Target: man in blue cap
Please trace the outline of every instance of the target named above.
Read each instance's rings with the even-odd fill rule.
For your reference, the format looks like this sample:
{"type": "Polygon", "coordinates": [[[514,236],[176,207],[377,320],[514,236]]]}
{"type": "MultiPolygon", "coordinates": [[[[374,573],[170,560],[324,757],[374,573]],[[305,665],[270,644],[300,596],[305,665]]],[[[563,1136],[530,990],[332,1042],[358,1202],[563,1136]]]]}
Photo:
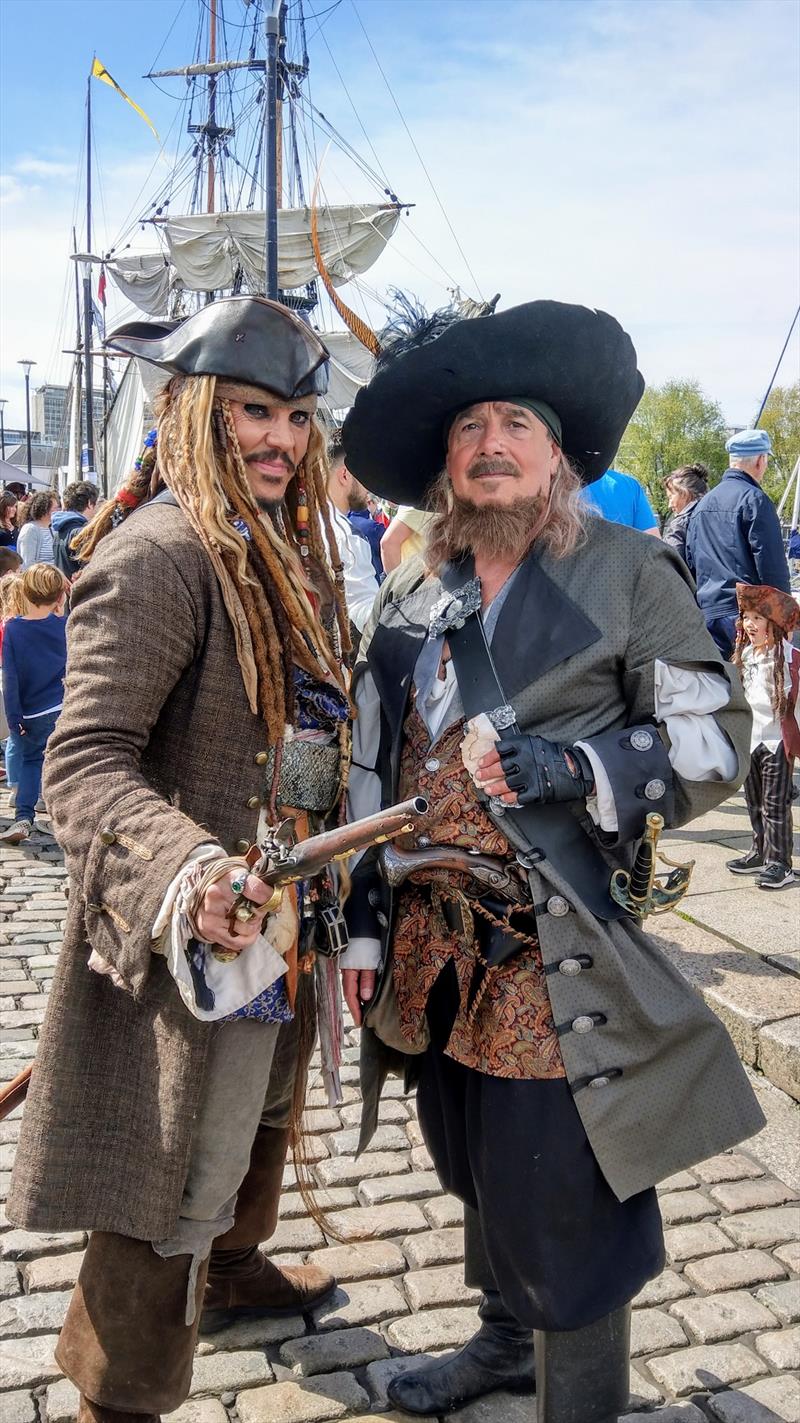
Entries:
{"type": "Polygon", "coordinates": [[[712,636],[723,657],[729,660],[734,643],[737,614],[736,583],[767,585],[790,592],[789,571],[778,517],[774,504],[762,489],[772,445],[767,431],[748,428],[735,434],[725,443],[731,462],[720,483],[699,502],[691,523],[687,541],[687,560],[697,582],[697,598],[712,636]]]}

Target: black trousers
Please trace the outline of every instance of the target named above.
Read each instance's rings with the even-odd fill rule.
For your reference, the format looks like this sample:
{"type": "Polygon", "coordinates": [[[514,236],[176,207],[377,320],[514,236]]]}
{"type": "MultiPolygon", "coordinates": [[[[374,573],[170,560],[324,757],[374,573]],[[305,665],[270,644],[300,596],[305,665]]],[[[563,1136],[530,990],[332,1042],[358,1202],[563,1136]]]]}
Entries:
{"type": "Polygon", "coordinates": [[[792,867],[792,819],[791,810],[792,764],[787,758],[782,743],[772,753],[762,743],[751,754],[750,769],[744,784],[744,791],[753,833],[753,847],[765,862],[792,867]]]}
{"type": "Polygon", "coordinates": [[[598,1168],[566,1080],[520,1081],[487,1076],[453,1061],[443,1054],[459,1002],[455,970],[450,962],[433,988],[427,1005],[432,1041],[422,1060],[417,1096],[420,1127],[443,1186],[467,1206],[468,1267],[469,1283],[498,1291],[507,1309],[525,1328],[553,1331],[577,1330],[620,1308],[663,1269],[665,1259],[660,1215],[655,1190],[649,1189],[620,1204],[598,1168]]]}

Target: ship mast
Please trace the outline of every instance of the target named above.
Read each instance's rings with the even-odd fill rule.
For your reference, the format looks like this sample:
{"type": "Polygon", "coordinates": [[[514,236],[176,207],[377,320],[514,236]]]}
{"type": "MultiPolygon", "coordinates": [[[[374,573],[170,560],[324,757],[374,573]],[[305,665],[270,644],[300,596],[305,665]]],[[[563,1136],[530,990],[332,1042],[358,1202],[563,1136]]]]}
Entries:
{"type": "MultiPolygon", "coordinates": [[[[83,289],[84,347],[84,382],[87,459],[88,463],[87,474],[94,472],[93,390],[92,333],[93,312],[90,262],[84,264],[83,289]]],[[[91,149],[92,142],[91,121],[91,89],[92,79],[91,71],[87,81],[86,128],[86,253],[92,253],[92,174],[91,149]]]]}

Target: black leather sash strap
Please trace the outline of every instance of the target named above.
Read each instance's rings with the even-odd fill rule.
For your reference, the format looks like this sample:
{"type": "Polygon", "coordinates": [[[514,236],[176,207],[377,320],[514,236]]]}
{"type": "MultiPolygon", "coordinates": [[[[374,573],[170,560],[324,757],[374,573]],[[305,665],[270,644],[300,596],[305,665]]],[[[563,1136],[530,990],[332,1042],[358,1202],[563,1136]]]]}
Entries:
{"type": "MultiPolygon", "coordinates": [[[[533,860],[547,859],[568,882],[591,913],[602,920],[626,918],[626,911],[613,901],[609,892],[611,870],[567,804],[555,803],[544,805],[531,805],[510,809],[506,812],[530,844],[533,860]]],[[[506,706],[506,698],[500,683],[485,633],[480,611],[466,616],[462,626],[449,629],[446,633],[466,719],[506,706]]],[[[445,568],[441,580],[447,592],[454,593],[474,575],[471,560],[445,568]]],[[[521,733],[515,720],[505,728],[513,736],[521,733]]]]}

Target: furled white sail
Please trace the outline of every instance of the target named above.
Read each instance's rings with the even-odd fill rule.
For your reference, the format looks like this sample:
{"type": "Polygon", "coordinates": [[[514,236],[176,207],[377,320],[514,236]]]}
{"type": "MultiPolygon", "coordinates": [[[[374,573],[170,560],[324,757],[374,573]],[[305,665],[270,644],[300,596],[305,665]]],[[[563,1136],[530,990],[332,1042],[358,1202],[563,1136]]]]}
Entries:
{"type": "MultiPolygon", "coordinates": [[[[265,213],[243,211],[170,217],[161,227],[168,253],[150,252],[111,259],[106,268],[126,298],[152,317],[166,317],[170,311],[170,292],[182,288],[192,291],[229,291],[240,274],[249,290],[265,289],[265,213]]],[[[336,286],[371,268],[392,236],[400,216],[398,207],[374,204],[365,206],[331,206],[318,210],[318,232],[323,261],[336,286]]],[[[310,235],[310,213],[308,208],[285,208],[278,211],[278,280],[283,290],[298,288],[315,278],[316,270],[310,235]]]]}
{"type": "Polygon", "coordinates": [[[130,360],[126,366],[109,412],[107,424],[107,446],[108,468],[106,473],[108,494],[113,495],[130,473],[142,447],[147,394],[139,364],[136,360],[130,360]]]}
{"type": "Polygon", "coordinates": [[[319,333],[330,353],[330,370],[328,391],[322,399],[329,412],[341,413],[350,408],[359,389],[369,381],[373,372],[375,363],[372,355],[352,333],[346,330],[323,331],[319,333]]]}

